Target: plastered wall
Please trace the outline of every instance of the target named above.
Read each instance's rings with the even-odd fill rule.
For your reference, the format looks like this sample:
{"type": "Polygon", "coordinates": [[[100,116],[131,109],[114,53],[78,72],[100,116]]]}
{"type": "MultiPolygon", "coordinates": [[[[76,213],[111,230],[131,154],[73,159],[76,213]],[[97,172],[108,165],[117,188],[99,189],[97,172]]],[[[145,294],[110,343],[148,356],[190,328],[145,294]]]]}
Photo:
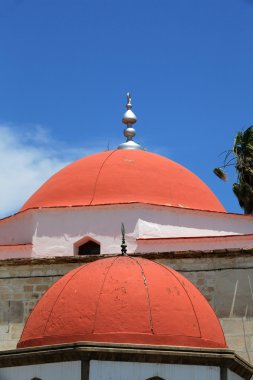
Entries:
{"type": "Polygon", "coordinates": [[[189,250],[203,250],[253,247],[252,236],[243,236],[253,234],[253,226],[252,219],[247,216],[222,213],[217,213],[157,206],[137,204],[126,205],[55,208],[31,210],[0,220],[0,260],[9,258],[71,256],[75,254],[75,246],[77,242],[84,238],[88,237],[100,243],[101,247],[101,254],[117,254],[121,243],[121,222],[125,225],[128,248],[129,253],[139,252],[144,253],[189,250]],[[151,242],[149,238],[170,238],[166,241],[160,242],[151,242]],[[199,241],[180,239],[177,238],[191,238],[202,237],[199,241]],[[145,243],[138,240],[140,238],[146,239],[145,243]],[[204,237],[210,237],[205,241],[204,237]],[[176,237],[176,241],[171,239],[176,237]]]}

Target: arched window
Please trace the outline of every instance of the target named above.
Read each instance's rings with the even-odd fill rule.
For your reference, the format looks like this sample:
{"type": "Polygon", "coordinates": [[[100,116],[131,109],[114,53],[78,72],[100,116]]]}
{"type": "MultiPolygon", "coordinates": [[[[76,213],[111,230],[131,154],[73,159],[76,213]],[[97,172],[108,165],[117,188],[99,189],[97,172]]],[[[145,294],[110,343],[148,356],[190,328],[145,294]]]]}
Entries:
{"type": "Polygon", "coordinates": [[[100,245],[94,241],[90,240],[86,242],[78,247],[78,255],[99,255],[100,253],[100,245]]]}
{"type": "Polygon", "coordinates": [[[151,377],[145,380],[164,380],[164,379],[158,376],[153,376],[155,377],[151,377]]]}
{"type": "Polygon", "coordinates": [[[30,380],[41,380],[41,379],[37,377],[34,377],[30,380]]]}

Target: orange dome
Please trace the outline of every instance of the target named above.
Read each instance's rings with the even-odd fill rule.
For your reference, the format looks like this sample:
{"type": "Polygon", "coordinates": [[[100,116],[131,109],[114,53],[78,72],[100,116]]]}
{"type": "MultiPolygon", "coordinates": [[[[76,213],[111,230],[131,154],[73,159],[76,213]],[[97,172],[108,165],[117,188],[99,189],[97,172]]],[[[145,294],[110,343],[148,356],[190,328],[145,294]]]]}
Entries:
{"type": "Polygon", "coordinates": [[[194,174],[180,165],[164,157],[151,153],[139,150],[116,150],[96,154],[83,158],[69,165],[54,175],[39,188],[28,200],[20,210],[32,208],[64,206],[78,206],[135,203],[142,203],[212,211],[225,212],[224,208],[209,188],[194,174]]]}
{"type": "Polygon", "coordinates": [[[26,324],[17,347],[31,347],[52,344],[71,343],[81,341],[183,346],[215,348],[225,348],[226,344],[221,326],[212,308],[198,290],[185,278],[173,270],[160,264],[145,259],[120,256],[115,258],[108,258],[84,265],[68,273],[59,280],[45,293],[32,312],[26,324]]]}

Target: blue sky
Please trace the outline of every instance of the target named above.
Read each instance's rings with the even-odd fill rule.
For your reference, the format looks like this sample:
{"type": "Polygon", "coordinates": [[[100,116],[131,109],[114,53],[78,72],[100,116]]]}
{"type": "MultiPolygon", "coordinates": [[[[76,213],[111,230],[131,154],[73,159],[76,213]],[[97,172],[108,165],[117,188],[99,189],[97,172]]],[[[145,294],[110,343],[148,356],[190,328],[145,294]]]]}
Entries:
{"type": "Polygon", "coordinates": [[[131,0],[127,1],[113,0],[0,0],[0,202],[1,216],[16,211],[33,191],[51,174],[67,163],[84,155],[114,147],[123,141],[121,119],[126,101],[125,94],[129,89],[132,94],[134,110],[138,117],[136,140],[149,150],[162,154],[189,168],[207,183],[230,212],[241,212],[231,188],[234,177],[232,172],[228,183],[221,182],[212,174],[212,169],[222,162],[221,152],[231,147],[236,132],[253,124],[253,101],[252,97],[253,81],[253,1],[249,0],[131,0]]]}

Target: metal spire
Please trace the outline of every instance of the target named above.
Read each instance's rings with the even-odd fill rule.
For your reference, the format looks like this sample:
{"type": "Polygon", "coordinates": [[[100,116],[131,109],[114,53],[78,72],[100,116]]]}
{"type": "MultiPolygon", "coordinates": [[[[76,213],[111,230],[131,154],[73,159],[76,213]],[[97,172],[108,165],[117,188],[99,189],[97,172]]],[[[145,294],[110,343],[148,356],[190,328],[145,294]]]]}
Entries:
{"type": "Polygon", "coordinates": [[[127,102],[126,107],[127,111],[124,114],[122,120],[123,123],[126,124],[126,128],[124,130],[124,136],[128,139],[123,143],[118,146],[118,149],[142,149],[141,146],[133,141],[133,137],[134,137],[136,133],[134,127],[133,129],[133,124],[137,122],[137,118],[135,114],[132,112],[131,107],[132,109],[131,96],[129,92],[127,94],[127,102]]]}
{"type": "Polygon", "coordinates": [[[122,255],[127,255],[127,246],[125,242],[125,228],[123,223],[121,223],[121,228],[122,238],[121,251],[122,255]]]}

